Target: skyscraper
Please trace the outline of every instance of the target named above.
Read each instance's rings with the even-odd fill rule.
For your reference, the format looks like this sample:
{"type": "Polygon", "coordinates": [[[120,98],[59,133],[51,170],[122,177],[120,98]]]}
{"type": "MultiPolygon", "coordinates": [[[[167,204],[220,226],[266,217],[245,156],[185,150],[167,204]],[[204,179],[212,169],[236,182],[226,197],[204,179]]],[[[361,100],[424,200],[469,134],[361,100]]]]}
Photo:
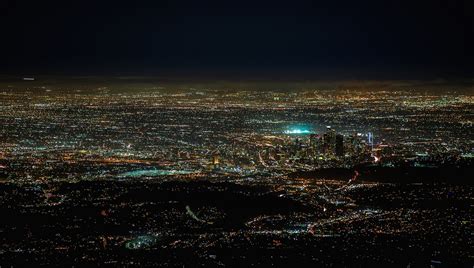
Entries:
{"type": "Polygon", "coordinates": [[[368,145],[372,148],[370,149],[373,149],[373,136],[372,132],[368,132],[367,137],[368,141],[368,145]]]}
{"type": "Polygon", "coordinates": [[[336,131],[329,126],[327,126],[327,130],[325,134],[323,136],[323,148],[324,154],[334,155],[335,151],[336,135],[336,131]]]}

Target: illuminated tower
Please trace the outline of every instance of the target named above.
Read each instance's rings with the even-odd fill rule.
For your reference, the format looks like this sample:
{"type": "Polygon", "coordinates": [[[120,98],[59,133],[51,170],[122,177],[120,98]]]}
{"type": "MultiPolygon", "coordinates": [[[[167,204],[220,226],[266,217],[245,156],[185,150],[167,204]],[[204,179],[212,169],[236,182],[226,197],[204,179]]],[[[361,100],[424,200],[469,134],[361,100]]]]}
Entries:
{"type": "Polygon", "coordinates": [[[355,133],[351,135],[350,135],[346,138],[346,142],[344,144],[344,151],[350,155],[354,155],[356,151],[356,147],[357,137],[355,133]]]}
{"type": "Polygon", "coordinates": [[[372,132],[368,132],[367,137],[368,141],[368,145],[372,148],[370,149],[373,149],[373,136],[372,132]]]}
{"type": "Polygon", "coordinates": [[[212,163],[213,165],[218,166],[220,163],[220,156],[218,154],[214,154],[213,156],[212,163]]]}
{"type": "Polygon", "coordinates": [[[324,154],[328,154],[332,155],[335,153],[336,139],[336,131],[329,126],[327,126],[327,130],[325,134],[323,136],[323,150],[324,154]]]}
{"type": "Polygon", "coordinates": [[[330,143],[329,145],[330,138],[328,133],[324,133],[322,137],[322,148],[321,153],[323,154],[327,154],[329,151],[330,143]]]}
{"type": "Polygon", "coordinates": [[[212,155],[211,161],[209,167],[211,169],[215,169],[219,168],[221,160],[220,158],[220,154],[218,152],[214,152],[212,155]]]}

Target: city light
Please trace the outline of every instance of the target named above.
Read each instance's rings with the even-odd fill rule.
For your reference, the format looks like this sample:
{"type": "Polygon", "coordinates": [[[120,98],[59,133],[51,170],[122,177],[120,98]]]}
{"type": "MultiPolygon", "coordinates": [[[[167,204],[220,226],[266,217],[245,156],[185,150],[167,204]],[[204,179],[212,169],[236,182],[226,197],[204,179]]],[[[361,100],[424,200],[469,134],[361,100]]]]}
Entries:
{"type": "Polygon", "coordinates": [[[290,128],[292,129],[285,130],[284,133],[287,134],[308,134],[312,133],[312,131],[306,128],[290,128]]]}
{"type": "Polygon", "coordinates": [[[472,234],[470,204],[472,192],[472,124],[458,124],[470,121],[473,98],[467,93],[440,93],[436,90],[419,92],[402,89],[382,90],[298,89],[285,92],[269,90],[233,91],[226,89],[146,87],[142,84],[111,84],[106,86],[44,83],[35,88],[28,80],[28,89],[13,83],[0,89],[0,208],[5,211],[0,228],[5,235],[4,250],[0,252],[0,265],[17,267],[23,258],[30,258],[46,266],[109,264],[113,266],[157,266],[177,263],[181,266],[252,266],[258,264],[281,264],[316,261],[324,266],[341,266],[339,256],[345,256],[347,265],[364,266],[368,263],[405,266],[419,255],[436,265],[440,262],[461,266],[469,261],[469,240],[472,234]],[[81,257],[71,261],[70,255],[81,257]],[[263,254],[256,259],[255,251],[263,254]],[[412,257],[405,257],[408,249],[412,257]]]}

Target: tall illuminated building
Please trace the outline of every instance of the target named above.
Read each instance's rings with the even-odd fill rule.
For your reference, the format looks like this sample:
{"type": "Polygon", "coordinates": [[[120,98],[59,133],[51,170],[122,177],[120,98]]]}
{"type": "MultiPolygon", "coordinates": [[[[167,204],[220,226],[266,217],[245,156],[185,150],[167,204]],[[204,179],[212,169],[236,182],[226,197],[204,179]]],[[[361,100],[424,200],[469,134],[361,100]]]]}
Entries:
{"type": "Polygon", "coordinates": [[[211,168],[215,169],[219,167],[220,165],[220,154],[216,153],[215,153],[212,155],[211,168]]]}
{"type": "Polygon", "coordinates": [[[335,153],[336,135],[336,131],[329,126],[327,126],[327,128],[326,132],[323,136],[323,153],[331,155],[335,153]]]}
{"type": "Polygon", "coordinates": [[[373,148],[373,136],[372,132],[368,132],[367,137],[368,144],[370,147],[372,151],[373,148]]]}
{"type": "Polygon", "coordinates": [[[350,155],[354,155],[356,152],[357,141],[357,137],[356,133],[353,134],[348,136],[345,143],[344,144],[345,148],[345,152],[346,152],[350,155]]]}

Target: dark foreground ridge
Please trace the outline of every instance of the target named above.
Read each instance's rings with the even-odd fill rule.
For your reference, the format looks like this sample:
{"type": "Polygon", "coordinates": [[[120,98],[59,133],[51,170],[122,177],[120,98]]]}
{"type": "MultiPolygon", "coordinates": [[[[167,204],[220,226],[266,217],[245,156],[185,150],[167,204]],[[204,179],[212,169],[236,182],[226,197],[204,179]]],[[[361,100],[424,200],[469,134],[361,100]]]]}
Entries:
{"type": "MultiPolygon", "coordinates": [[[[271,183],[261,180],[236,181],[219,178],[208,180],[185,181],[171,177],[164,179],[146,179],[41,183],[22,185],[11,183],[1,184],[0,212],[2,216],[0,226],[1,238],[0,259],[3,266],[17,267],[34,265],[55,266],[174,266],[178,267],[217,266],[245,267],[254,265],[297,266],[331,265],[352,266],[383,265],[383,267],[472,266],[473,258],[468,245],[473,243],[471,225],[473,186],[453,183],[407,183],[353,182],[349,184],[342,180],[292,178],[278,179],[272,178],[271,183]]],[[[374,172],[378,174],[404,174],[405,170],[390,169],[374,172]]]]}

